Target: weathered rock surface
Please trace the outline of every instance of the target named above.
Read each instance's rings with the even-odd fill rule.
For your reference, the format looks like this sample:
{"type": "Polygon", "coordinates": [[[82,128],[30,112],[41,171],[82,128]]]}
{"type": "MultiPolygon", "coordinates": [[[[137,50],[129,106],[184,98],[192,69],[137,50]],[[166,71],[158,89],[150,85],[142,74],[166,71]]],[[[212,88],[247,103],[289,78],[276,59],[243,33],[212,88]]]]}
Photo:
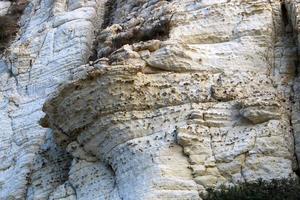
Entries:
{"type": "Polygon", "coordinates": [[[1,1],[0,6],[0,16],[3,16],[7,14],[8,10],[11,5],[11,2],[9,1],[1,1]]]}
{"type": "MultiPolygon", "coordinates": [[[[26,7],[19,22],[20,28],[18,35],[3,55],[0,62],[0,133],[0,199],[47,199],[54,190],[68,179],[68,173],[71,163],[71,157],[66,151],[55,144],[51,130],[42,128],[38,123],[39,119],[44,115],[41,109],[43,104],[50,94],[55,91],[58,85],[70,79],[72,75],[72,71],[88,61],[93,45],[94,32],[102,18],[103,1],[50,1],[46,0],[38,1],[32,0],[26,7]],[[81,16],[84,11],[84,17],[81,16]]],[[[6,5],[9,3],[1,1],[0,5],[6,5]]]]}
{"type": "MultiPolygon", "coordinates": [[[[185,0],[162,1],[158,0],[122,0],[108,1],[94,0],[88,1],[74,0],[34,1],[29,2],[21,18],[19,35],[6,50],[0,62],[0,122],[1,126],[0,147],[0,199],[109,199],[113,200],[160,199],[201,199],[207,188],[214,188],[224,184],[236,184],[241,181],[253,181],[259,178],[267,180],[296,177],[300,155],[300,83],[298,75],[298,61],[300,1],[260,0],[209,0],[205,1],[185,0]]],[[[0,2],[0,13],[7,14],[5,10],[8,3],[0,2]]]]}

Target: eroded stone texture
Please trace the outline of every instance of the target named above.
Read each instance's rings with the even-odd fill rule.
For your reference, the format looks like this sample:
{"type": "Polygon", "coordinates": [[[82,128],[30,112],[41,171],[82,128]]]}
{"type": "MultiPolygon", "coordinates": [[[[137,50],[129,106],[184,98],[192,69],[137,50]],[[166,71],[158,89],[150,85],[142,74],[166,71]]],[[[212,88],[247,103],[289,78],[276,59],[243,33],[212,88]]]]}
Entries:
{"type": "MultiPolygon", "coordinates": [[[[15,39],[0,57],[0,134],[0,199],[47,199],[54,190],[68,179],[68,174],[71,163],[71,156],[63,149],[55,144],[52,132],[39,126],[38,121],[43,115],[41,108],[49,94],[56,90],[58,85],[70,79],[72,75],[72,70],[87,62],[92,53],[94,32],[103,21],[103,1],[87,1],[33,0],[28,2],[19,22],[20,30],[15,39]]],[[[12,11],[19,11],[11,7],[6,10],[4,6],[10,3],[0,1],[1,14],[15,15],[12,11]]],[[[21,6],[25,1],[18,0],[11,4],[21,6]]]]}
{"type": "MultiPolygon", "coordinates": [[[[95,199],[123,200],[154,199],[201,199],[207,188],[214,188],[224,184],[236,184],[241,181],[253,181],[259,178],[268,180],[294,177],[298,167],[295,151],[299,155],[299,117],[298,38],[299,2],[274,0],[202,0],[116,0],[112,1],[98,0],[85,1],[79,0],[31,0],[27,6],[20,21],[20,30],[17,37],[5,51],[0,60],[0,122],[1,126],[0,147],[0,199],[50,199],[54,200],[95,199]],[[44,129],[38,123],[39,119],[41,125],[52,129],[44,129]]],[[[0,13],[7,14],[6,3],[0,2],[0,13]]]]}
{"type": "MultiPolygon", "coordinates": [[[[67,149],[80,145],[81,150],[74,154],[73,158],[88,159],[92,156],[109,169],[114,180],[117,195],[113,199],[201,199],[207,188],[214,188],[224,184],[236,184],[242,181],[253,181],[261,178],[266,180],[286,178],[293,178],[298,167],[297,159],[295,157],[294,132],[297,146],[296,111],[297,94],[295,90],[297,79],[297,53],[298,49],[297,32],[294,18],[298,16],[296,11],[291,12],[298,4],[293,1],[289,2],[256,0],[257,1],[176,1],[113,1],[106,5],[108,12],[105,17],[103,30],[98,34],[97,60],[74,74],[74,80],[61,88],[44,106],[43,110],[47,113],[41,124],[54,130],[58,143],[67,149]]],[[[105,194],[111,194],[114,190],[105,194]]]]}

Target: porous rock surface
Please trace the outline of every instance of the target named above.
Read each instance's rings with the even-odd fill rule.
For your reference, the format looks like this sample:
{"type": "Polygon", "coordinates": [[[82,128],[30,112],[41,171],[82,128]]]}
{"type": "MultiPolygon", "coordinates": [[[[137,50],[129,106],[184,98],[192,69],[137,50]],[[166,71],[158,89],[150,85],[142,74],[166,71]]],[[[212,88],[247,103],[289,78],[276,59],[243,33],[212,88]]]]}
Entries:
{"type": "MultiPolygon", "coordinates": [[[[18,35],[5,51],[0,62],[0,122],[1,126],[0,145],[0,199],[107,199],[111,200],[166,199],[203,199],[207,188],[215,188],[223,184],[231,185],[243,181],[254,181],[261,178],[266,180],[297,177],[300,154],[300,81],[298,75],[298,62],[300,1],[294,0],[118,0],[111,1],[90,0],[31,0],[27,5],[19,22],[20,28],[18,35]]],[[[7,2],[0,1],[0,15],[6,15],[11,5],[7,2]]]]}

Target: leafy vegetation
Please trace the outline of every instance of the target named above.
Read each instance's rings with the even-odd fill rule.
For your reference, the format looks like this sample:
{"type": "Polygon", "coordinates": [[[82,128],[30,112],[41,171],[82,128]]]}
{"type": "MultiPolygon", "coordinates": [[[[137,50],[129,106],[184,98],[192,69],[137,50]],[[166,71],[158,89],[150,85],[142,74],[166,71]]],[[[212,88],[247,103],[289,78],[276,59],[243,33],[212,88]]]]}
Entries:
{"type": "Polygon", "coordinates": [[[211,190],[213,189],[208,190],[207,196],[204,200],[300,200],[300,180],[293,180],[283,179],[281,180],[273,180],[269,182],[261,180],[253,183],[242,183],[238,185],[231,187],[227,188],[224,186],[217,190],[211,190]]]}

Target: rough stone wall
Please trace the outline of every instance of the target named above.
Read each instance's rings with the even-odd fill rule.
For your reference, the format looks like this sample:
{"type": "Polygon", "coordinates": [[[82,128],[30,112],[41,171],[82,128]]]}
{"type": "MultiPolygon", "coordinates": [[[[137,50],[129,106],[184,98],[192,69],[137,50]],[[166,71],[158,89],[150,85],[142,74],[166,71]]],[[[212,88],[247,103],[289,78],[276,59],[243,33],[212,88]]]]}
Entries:
{"type": "MultiPolygon", "coordinates": [[[[268,180],[295,177],[298,167],[300,144],[298,56],[299,40],[298,35],[299,1],[261,0],[132,0],[96,1],[32,0],[21,17],[19,34],[3,55],[0,65],[0,122],[1,126],[0,147],[0,199],[109,199],[113,200],[160,199],[200,199],[207,188],[217,187],[221,184],[235,184],[241,181],[251,181],[261,178],[268,180]],[[50,129],[42,128],[37,122],[44,116],[41,107],[46,114],[39,124],[50,129]]],[[[0,13],[5,14],[6,2],[0,2],[0,13]]]]}
{"type": "MultiPolygon", "coordinates": [[[[73,1],[47,0],[32,0],[27,5],[19,22],[20,30],[15,39],[1,56],[0,65],[0,139],[0,199],[47,199],[50,193],[67,179],[71,159],[65,150],[55,145],[54,139],[51,130],[43,128],[38,124],[39,119],[43,116],[42,105],[51,93],[56,90],[58,85],[70,79],[74,70],[89,60],[93,46],[94,32],[102,21],[103,1],[87,1],[77,0],[73,1]]],[[[1,15],[8,14],[9,8],[5,10],[10,3],[0,0],[1,15]]]]}

